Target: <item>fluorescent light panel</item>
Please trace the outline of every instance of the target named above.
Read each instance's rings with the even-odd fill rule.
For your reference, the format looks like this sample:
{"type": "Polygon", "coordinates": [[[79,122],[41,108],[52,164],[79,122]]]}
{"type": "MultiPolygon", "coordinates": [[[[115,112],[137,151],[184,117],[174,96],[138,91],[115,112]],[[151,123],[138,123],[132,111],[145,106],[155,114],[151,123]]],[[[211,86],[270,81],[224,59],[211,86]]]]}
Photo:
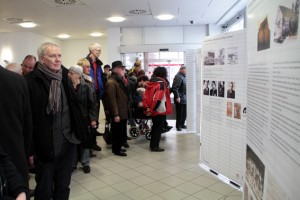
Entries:
{"type": "Polygon", "coordinates": [[[32,28],[36,26],[36,24],[32,22],[22,22],[24,23],[20,23],[19,25],[24,28],[32,28]]]}
{"type": "Polygon", "coordinates": [[[125,20],[125,18],[123,17],[111,17],[106,20],[109,20],[111,22],[121,22],[125,20]]]}

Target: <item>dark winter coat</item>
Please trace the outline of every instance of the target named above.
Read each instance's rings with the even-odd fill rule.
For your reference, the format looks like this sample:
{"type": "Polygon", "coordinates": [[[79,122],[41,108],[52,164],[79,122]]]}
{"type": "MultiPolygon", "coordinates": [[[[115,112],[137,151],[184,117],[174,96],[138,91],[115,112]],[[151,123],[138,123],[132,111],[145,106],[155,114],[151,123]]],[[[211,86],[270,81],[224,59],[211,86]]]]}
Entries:
{"type": "Polygon", "coordinates": [[[186,96],[186,75],[179,71],[175,76],[173,81],[172,90],[172,91],[174,95],[174,102],[176,102],[176,100],[179,96],[180,100],[180,104],[186,104],[187,101],[186,96]]]}
{"type": "MultiPolygon", "coordinates": [[[[37,68],[37,66],[35,66],[34,70],[26,76],[26,80],[28,84],[32,114],[33,126],[33,141],[35,154],[41,161],[46,162],[52,162],[55,157],[53,142],[53,116],[46,113],[46,109],[48,102],[49,90],[50,84],[45,83],[49,80],[46,80],[45,75],[40,72],[37,68]]],[[[71,123],[71,132],[75,134],[76,138],[81,139],[81,143],[85,143],[86,136],[89,135],[89,131],[82,113],[76,96],[74,92],[70,89],[70,85],[68,77],[68,70],[62,66],[62,85],[64,89],[67,99],[70,113],[71,123]]]]}
{"type": "Polygon", "coordinates": [[[31,114],[28,89],[25,79],[21,75],[7,70],[0,66],[0,92],[1,96],[0,101],[0,144],[5,152],[8,154],[12,162],[24,178],[25,183],[28,184],[28,164],[27,160],[29,155],[29,150],[32,134],[32,125],[31,114]]]}

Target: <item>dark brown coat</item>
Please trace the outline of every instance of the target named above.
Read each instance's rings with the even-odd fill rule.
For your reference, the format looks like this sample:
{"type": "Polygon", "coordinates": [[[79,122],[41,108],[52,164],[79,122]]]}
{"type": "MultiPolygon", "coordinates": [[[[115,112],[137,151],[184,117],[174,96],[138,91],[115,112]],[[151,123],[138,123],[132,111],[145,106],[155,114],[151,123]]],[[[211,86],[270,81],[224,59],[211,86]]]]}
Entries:
{"type": "Polygon", "coordinates": [[[129,103],[129,91],[122,78],[121,78],[115,74],[112,74],[110,78],[108,80],[106,84],[105,93],[109,114],[110,114],[112,118],[118,116],[119,116],[121,120],[124,119],[128,119],[129,103]]]}

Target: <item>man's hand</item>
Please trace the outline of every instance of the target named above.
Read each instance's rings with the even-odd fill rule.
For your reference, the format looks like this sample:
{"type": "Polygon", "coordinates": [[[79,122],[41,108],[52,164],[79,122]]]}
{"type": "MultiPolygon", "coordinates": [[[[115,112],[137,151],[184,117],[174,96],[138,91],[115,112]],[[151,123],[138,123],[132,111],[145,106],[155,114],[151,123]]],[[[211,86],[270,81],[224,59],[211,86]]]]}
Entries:
{"type": "Polygon", "coordinates": [[[25,192],[20,193],[17,197],[16,200],[26,200],[26,196],[25,192]]]}
{"type": "Polygon", "coordinates": [[[91,121],[91,126],[92,128],[96,128],[97,126],[97,122],[94,120],[91,121]]]}
{"type": "Polygon", "coordinates": [[[177,99],[176,97],[176,102],[179,103],[180,103],[181,100],[179,96],[177,99]]]}
{"type": "Polygon", "coordinates": [[[114,117],[114,122],[120,122],[120,118],[121,117],[118,116],[114,117]]]}

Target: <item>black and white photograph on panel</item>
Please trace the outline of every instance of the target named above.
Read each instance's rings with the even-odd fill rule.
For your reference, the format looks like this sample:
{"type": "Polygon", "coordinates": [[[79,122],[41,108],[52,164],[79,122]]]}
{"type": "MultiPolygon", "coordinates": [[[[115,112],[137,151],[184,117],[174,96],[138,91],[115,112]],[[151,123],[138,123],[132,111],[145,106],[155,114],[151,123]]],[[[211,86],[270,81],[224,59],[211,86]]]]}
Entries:
{"type": "Polygon", "coordinates": [[[211,81],[211,87],[210,92],[210,96],[217,96],[217,88],[216,81],[211,81]]]}
{"type": "Polygon", "coordinates": [[[224,97],[225,89],[225,81],[218,81],[218,97],[224,97]]]}
{"type": "Polygon", "coordinates": [[[235,99],[235,82],[228,82],[227,85],[228,85],[227,88],[227,98],[230,98],[235,99]]]}
{"type": "Polygon", "coordinates": [[[203,83],[203,95],[209,95],[209,82],[211,81],[207,80],[204,80],[203,83]]]}
{"type": "Polygon", "coordinates": [[[236,47],[231,47],[227,49],[228,54],[227,55],[227,61],[229,65],[237,64],[238,62],[238,48],[236,47]]]}
{"type": "Polygon", "coordinates": [[[208,66],[209,65],[215,65],[215,52],[211,51],[209,51],[205,53],[204,56],[204,65],[208,66]]]}
{"type": "Polygon", "coordinates": [[[287,7],[280,5],[278,7],[277,14],[275,23],[274,38],[274,42],[277,43],[282,43],[287,40],[290,39],[297,39],[298,31],[299,11],[299,0],[294,0],[294,2],[289,6],[291,7],[287,7]]]}

